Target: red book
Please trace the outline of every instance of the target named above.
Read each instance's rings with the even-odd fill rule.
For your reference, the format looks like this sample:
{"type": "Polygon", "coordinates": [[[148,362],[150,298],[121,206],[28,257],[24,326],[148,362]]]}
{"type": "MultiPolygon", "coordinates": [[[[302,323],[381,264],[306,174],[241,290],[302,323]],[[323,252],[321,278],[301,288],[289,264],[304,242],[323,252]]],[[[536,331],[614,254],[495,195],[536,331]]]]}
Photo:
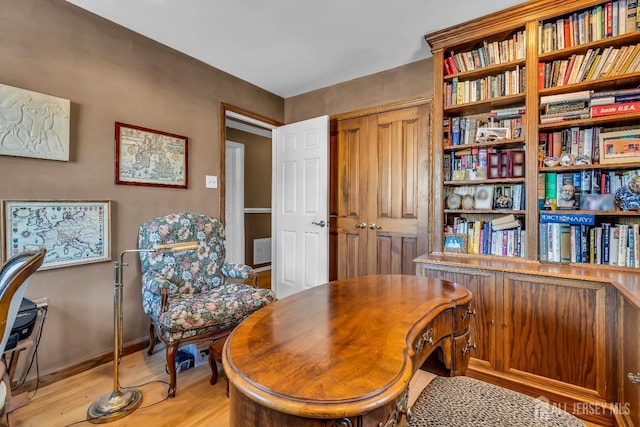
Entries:
{"type": "Polygon", "coordinates": [[[634,102],[618,103],[606,105],[594,106],[590,108],[591,117],[597,117],[610,115],[627,114],[640,112],[640,101],[636,101],[634,102]]]}
{"type": "Polygon", "coordinates": [[[569,18],[568,18],[564,20],[564,36],[565,46],[563,47],[567,48],[573,46],[573,42],[571,38],[571,23],[569,18]]]}
{"type": "Polygon", "coordinates": [[[538,66],[538,85],[539,89],[544,89],[545,87],[545,63],[539,63],[538,66]]]}
{"type": "Polygon", "coordinates": [[[449,63],[448,59],[446,59],[443,61],[444,69],[444,75],[446,76],[452,74],[449,63]]]}
{"type": "Polygon", "coordinates": [[[613,6],[611,1],[610,1],[605,4],[605,37],[612,37],[613,35],[613,6]]]}
{"type": "Polygon", "coordinates": [[[565,74],[563,82],[563,85],[567,85],[568,83],[571,72],[576,56],[576,54],[572,54],[569,60],[565,74]]]}

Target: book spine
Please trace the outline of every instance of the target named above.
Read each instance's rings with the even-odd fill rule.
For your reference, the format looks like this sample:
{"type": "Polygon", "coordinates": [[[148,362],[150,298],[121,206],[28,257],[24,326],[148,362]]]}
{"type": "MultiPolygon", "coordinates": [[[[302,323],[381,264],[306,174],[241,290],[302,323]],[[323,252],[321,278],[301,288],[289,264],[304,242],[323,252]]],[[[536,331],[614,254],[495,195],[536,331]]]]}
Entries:
{"type": "Polygon", "coordinates": [[[635,113],[640,111],[640,100],[635,102],[630,102],[614,104],[606,105],[602,105],[594,106],[590,108],[591,114],[592,117],[596,117],[612,115],[625,114],[635,113]]]}

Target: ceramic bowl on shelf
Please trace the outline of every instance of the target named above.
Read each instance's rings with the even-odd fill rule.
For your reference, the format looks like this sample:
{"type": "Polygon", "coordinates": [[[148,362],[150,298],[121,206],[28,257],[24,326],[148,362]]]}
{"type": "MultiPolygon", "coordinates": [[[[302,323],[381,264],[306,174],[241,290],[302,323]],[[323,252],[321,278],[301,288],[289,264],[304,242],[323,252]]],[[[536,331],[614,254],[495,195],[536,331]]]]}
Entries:
{"type": "Polygon", "coordinates": [[[559,165],[561,160],[556,157],[546,157],[543,162],[546,167],[554,167],[559,165]]]}
{"type": "Polygon", "coordinates": [[[629,184],[621,187],[615,192],[614,200],[616,205],[625,211],[634,210],[640,210],[640,176],[636,176],[630,180],[629,184]]]}

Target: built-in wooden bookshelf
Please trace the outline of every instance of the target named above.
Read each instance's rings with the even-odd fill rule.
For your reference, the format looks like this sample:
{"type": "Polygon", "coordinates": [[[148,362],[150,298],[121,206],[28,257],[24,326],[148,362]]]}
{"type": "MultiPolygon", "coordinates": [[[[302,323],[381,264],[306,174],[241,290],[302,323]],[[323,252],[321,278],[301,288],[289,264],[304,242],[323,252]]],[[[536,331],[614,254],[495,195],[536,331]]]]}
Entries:
{"type": "MultiPolygon", "coordinates": [[[[432,179],[430,251],[416,260],[418,274],[454,281],[472,289],[476,313],[470,339],[477,342],[467,374],[576,408],[586,401],[604,410],[587,418],[602,425],[640,423],[640,392],[627,375],[640,370],[640,351],[636,341],[629,342],[622,321],[634,326],[640,318],[640,258],[637,251],[640,228],[640,212],[624,209],[612,200],[617,187],[632,187],[633,177],[640,175],[640,157],[635,155],[636,138],[640,144],[640,95],[628,91],[640,85],[640,21],[635,14],[634,27],[613,27],[613,9],[621,1],[541,0],[529,2],[424,36],[434,55],[431,175],[432,179]],[[624,248],[625,263],[610,264],[595,260],[590,253],[571,253],[572,244],[581,250],[592,229],[613,228],[620,225],[635,246],[624,248]],[[488,120],[500,110],[521,110],[519,129],[483,142],[459,136],[454,118],[488,120]],[[482,149],[499,153],[520,153],[523,170],[518,176],[492,178],[476,171],[481,162],[473,157],[482,149]],[[465,193],[479,188],[522,185],[523,201],[519,206],[474,206],[465,193]],[[496,252],[477,249],[488,246],[486,223],[513,225],[520,239],[506,235],[508,244],[519,245],[521,251],[496,252]],[[557,260],[553,258],[546,227],[549,221],[561,225],[565,250],[557,260]],[[512,42],[524,44],[498,63],[486,62],[488,47],[512,42]],[[605,134],[603,144],[615,145],[615,139],[632,138],[634,146],[624,148],[621,157],[601,152],[600,136],[605,134]],[[574,185],[573,176],[590,176],[598,188],[574,185]],[[560,210],[557,203],[566,173],[578,197],[567,186],[560,210]],[[497,81],[511,85],[510,90],[485,93],[497,81]],[[560,152],[547,145],[550,136],[560,135],[560,152]],[[482,233],[456,228],[460,224],[481,225],[482,233]],[[552,176],[556,187],[554,200],[546,200],[552,176]],[[615,413],[615,405],[630,402],[624,413],[615,413]],[[459,250],[456,236],[464,236],[465,250],[459,250]],[[462,71],[452,57],[468,61],[462,71]],[[572,69],[580,55],[585,67],[572,69]],[[581,222],[579,232],[566,221],[581,222]],[[591,135],[591,148],[585,147],[585,135],[591,135]],[[608,196],[599,190],[602,184],[609,185],[608,196]],[[466,156],[464,167],[453,161],[466,156]],[[595,206],[585,201],[596,198],[595,206]]],[[[620,8],[615,22],[622,23],[620,8]]],[[[637,2],[628,0],[625,4],[637,7],[637,2]]]]}
{"type": "MultiPolygon", "coordinates": [[[[425,36],[434,54],[434,113],[433,140],[435,148],[433,170],[435,220],[432,232],[431,250],[436,253],[446,253],[445,235],[467,233],[468,253],[483,256],[512,256],[531,261],[560,262],[546,258],[547,248],[541,247],[541,234],[547,231],[540,221],[540,215],[546,208],[556,209],[563,177],[566,185],[570,174],[575,175],[574,184],[582,184],[577,175],[588,177],[596,184],[596,175],[613,182],[600,190],[600,180],[592,189],[575,185],[575,199],[564,202],[563,212],[590,218],[593,222],[583,234],[582,239],[604,224],[621,225],[634,231],[633,224],[640,224],[640,215],[610,204],[615,191],[640,173],[640,158],[630,154],[626,160],[613,164],[599,160],[599,134],[612,131],[640,129],[640,94],[630,105],[637,110],[614,115],[592,116],[590,103],[590,95],[632,88],[640,85],[640,30],[627,28],[627,11],[619,10],[620,2],[569,1],[559,5],[549,1],[527,3],[513,9],[513,16],[496,20],[496,14],[468,23],[453,34],[447,30],[425,36]],[[478,209],[467,201],[476,188],[509,184],[524,194],[523,202],[478,209]],[[506,174],[489,176],[485,173],[487,153],[515,153],[523,156],[523,172],[516,177],[506,174]],[[492,141],[476,142],[477,127],[502,128],[506,122],[491,117],[519,110],[520,114],[506,115],[509,134],[492,141]],[[519,219],[520,227],[495,233],[491,227],[493,221],[512,213],[519,219]],[[556,189],[558,196],[545,200],[544,176],[559,179],[556,189]],[[555,153],[545,145],[547,137],[563,137],[561,152],[555,153]],[[580,200],[599,199],[609,202],[602,204],[604,211],[580,205],[580,200]],[[544,166],[544,158],[564,155],[562,166],[544,166]],[[590,137],[590,154],[579,158],[583,149],[585,130],[590,137]],[[567,147],[569,131],[576,131],[575,144],[567,147]],[[579,93],[587,94],[587,98],[568,103],[579,93]],[[456,205],[459,197],[467,197],[465,207],[456,205]],[[467,121],[466,135],[460,123],[467,121]],[[499,243],[508,241],[508,249],[499,243]],[[468,120],[477,122],[469,127],[468,120]],[[453,205],[448,202],[452,193],[453,205]]],[[[575,255],[561,257],[563,262],[593,263],[593,258],[575,255]]],[[[635,259],[615,267],[639,268],[640,260],[635,259]]],[[[504,169],[510,170],[510,156],[501,156],[507,164],[504,169]]],[[[638,234],[634,233],[629,242],[638,242],[638,234]]],[[[595,252],[591,237],[588,249],[595,252]]],[[[627,249],[633,255],[634,247],[627,249]]]]}

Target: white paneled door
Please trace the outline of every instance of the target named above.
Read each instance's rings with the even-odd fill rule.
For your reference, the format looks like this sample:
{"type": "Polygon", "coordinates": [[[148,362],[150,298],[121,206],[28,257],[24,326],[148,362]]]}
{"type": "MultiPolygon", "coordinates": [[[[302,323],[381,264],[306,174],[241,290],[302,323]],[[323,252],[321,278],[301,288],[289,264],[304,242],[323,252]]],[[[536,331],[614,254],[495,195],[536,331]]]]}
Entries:
{"type": "Polygon", "coordinates": [[[295,123],[277,128],[273,134],[273,210],[273,242],[272,287],[279,299],[328,281],[329,265],[328,247],[329,241],[328,194],[329,116],[322,116],[317,118],[295,123]]]}

